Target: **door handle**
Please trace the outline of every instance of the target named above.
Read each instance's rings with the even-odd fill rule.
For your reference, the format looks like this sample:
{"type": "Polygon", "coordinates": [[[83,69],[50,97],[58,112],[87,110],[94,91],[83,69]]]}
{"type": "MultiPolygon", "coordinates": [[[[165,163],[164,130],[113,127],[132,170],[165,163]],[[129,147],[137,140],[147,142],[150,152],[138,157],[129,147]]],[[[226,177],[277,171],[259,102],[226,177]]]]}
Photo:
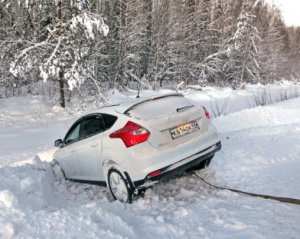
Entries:
{"type": "Polygon", "coordinates": [[[98,146],[98,144],[93,144],[95,145],[91,145],[89,146],[93,148],[98,146]]]}

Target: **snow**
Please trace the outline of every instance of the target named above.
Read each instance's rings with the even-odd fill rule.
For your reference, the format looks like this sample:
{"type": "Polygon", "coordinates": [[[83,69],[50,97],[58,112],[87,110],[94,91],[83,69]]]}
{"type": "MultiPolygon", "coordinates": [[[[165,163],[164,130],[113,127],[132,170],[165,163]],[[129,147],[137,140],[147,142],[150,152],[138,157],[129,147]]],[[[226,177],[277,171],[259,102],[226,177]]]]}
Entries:
{"type": "Polygon", "coordinates": [[[109,31],[109,27],[103,22],[102,18],[98,17],[95,15],[93,16],[88,14],[84,12],[83,14],[78,15],[71,20],[71,24],[70,26],[71,30],[75,32],[78,27],[78,26],[83,27],[84,31],[85,34],[87,39],[94,39],[95,37],[95,33],[97,33],[97,32],[102,34],[106,37],[109,31]]]}
{"type": "Polygon", "coordinates": [[[0,228],[0,237],[3,239],[8,239],[13,238],[14,233],[14,229],[12,225],[8,223],[7,225],[7,223],[3,225],[3,228],[0,228]]]}
{"type": "Polygon", "coordinates": [[[17,202],[17,200],[11,192],[7,190],[2,190],[4,191],[0,191],[0,203],[1,203],[8,208],[13,208],[11,207],[16,206],[17,202]]]}
{"type": "MultiPolygon", "coordinates": [[[[54,150],[53,143],[55,139],[63,136],[73,120],[84,113],[76,111],[76,107],[71,106],[66,110],[56,107],[39,97],[20,97],[0,100],[0,238],[155,238],[297,238],[300,234],[298,222],[300,218],[300,206],[241,195],[231,192],[212,188],[198,179],[195,175],[187,174],[160,184],[146,191],[144,198],[140,198],[131,205],[124,205],[116,201],[109,202],[105,188],[66,181],[56,180],[50,167],[54,150]]],[[[244,99],[252,95],[250,91],[256,92],[260,87],[247,86],[245,91],[233,92],[228,89],[205,89],[200,92],[185,90],[184,94],[196,103],[202,103],[211,108],[215,99],[224,100],[229,95],[233,113],[213,119],[214,124],[220,132],[223,148],[212,161],[210,167],[197,173],[209,182],[252,192],[288,197],[300,198],[300,159],[300,97],[278,103],[251,108],[244,99]]],[[[135,95],[135,91],[128,95],[115,91],[108,94],[111,104],[135,95]]],[[[280,96],[280,88],[274,85],[272,97],[280,96]]],[[[154,94],[150,91],[142,91],[141,96],[154,94]]]]}
{"type": "Polygon", "coordinates": [[[296,100],[283,102],[265,107],[260,107],[244,110],[216,120],[215,124],[219,131],[223,136],[223,147],[229,149],[224,156],[223,160],[228,161],[234,160],[236,164],[234,168],[229,168],[229,164],[224,163],[217,165],[218,171],[211,168],[214,172],[219,172],[223,175],[216,176],[217,182],[232,187],[239,187],[242,189],[259,193],[288,197],[300,198],[300,175],[298,172],[300,165],[299,159],[300,153],[300,119],[300,98],[296,100]],[[271,187],[265,187],[265,182],[277,182],[271,187]],[[246,174],[233,174],[237,168],[246,174]]]}
{"type": "Polygon", "coordinates": [[[150,116],[153,119],[163,118],[167,119],[170,115],[174,114],[178,108],[180,108],[188,106],[192,106],[186,98],[175,96],[168,96],[170,97],[161,98],[154,101],[147,101],[142,104],[136,106],[131,110],[129,112],[132,117],[140,119],[149,119],[150,116]],[[174,107],[169,107],[171,103],[174,107]]]}
{"type": "Polygon", "coordinates": [[[49,76],[43,69],[41,65],[39,68],[40,72],[40,75],[44,82],[46,82],[48,80],[49,76]]]}

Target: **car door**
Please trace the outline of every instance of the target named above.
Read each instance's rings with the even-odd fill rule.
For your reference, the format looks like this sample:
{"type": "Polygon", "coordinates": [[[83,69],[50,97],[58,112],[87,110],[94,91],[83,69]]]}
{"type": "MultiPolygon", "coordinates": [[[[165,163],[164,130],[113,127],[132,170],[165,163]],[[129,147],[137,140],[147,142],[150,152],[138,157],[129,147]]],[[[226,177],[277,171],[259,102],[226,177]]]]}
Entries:
{"type": "Polygon", "coordinates": [[[80,122],[76,122],[70,129],[66,135],[63,141],[64,141],[64,146],[60,149],[57,151],[56,156],[59,163],[63,169],[65,174],[67,178],[71,179],[75,179],[76,177],[80,172],[80,166],[78,161],[77,158],[78,153],[77,152],[77,148],[79,143],[80,137],[80,122]]]}
{"type": "Polygon", "coordinates": [[[77,143],[76,148],[77,155],[76,156],[76,160],[80,166],[80,171],[78,175],[77,174],[77,179],[83,180],[96,181],[104,181],[101,168],[101,145],[103,128],[103,124],[102,119],[100,114],[93,114],[95,115],[90,115],[81,121],[80,134],[80,141],[77,143]]]}

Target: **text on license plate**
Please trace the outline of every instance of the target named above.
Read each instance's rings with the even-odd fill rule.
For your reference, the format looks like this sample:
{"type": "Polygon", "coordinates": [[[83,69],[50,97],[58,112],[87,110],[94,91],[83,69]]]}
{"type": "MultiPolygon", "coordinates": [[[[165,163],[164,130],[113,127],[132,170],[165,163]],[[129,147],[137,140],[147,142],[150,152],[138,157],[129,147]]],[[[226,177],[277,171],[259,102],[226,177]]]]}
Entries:
{"type": "Polygon", "coordinates": [[[169,130],[171,135],[173,139],[175,139],[182,136],[189,134],[200,129],[196,121],[193,121],[193,122],[177,127],[169,130]]]}

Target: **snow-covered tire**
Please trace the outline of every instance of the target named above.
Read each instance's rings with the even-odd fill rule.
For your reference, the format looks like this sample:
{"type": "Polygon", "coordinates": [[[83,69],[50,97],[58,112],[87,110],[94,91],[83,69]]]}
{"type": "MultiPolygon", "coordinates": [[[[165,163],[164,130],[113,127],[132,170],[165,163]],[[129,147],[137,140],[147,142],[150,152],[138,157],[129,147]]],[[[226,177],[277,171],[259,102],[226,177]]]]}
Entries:
{"type": "Polygon", "coordinates": [[[123,176],[118,170],[114,169],[110,169],[108,173],[108,185],[111,193],[114,199],[119,201],[123,203],[130,203],[132,202],[132,198],[133,196],[132,191],[129,187],[128,183],[127,182],[123,176]]]}
{"type": "Polygon", "coordinates": [[[58,163],[59,162],[54,161],[52,165],[52,170],[56,181],[61,181],[65,180],[65,176],[63,171],[58,163]]]}

